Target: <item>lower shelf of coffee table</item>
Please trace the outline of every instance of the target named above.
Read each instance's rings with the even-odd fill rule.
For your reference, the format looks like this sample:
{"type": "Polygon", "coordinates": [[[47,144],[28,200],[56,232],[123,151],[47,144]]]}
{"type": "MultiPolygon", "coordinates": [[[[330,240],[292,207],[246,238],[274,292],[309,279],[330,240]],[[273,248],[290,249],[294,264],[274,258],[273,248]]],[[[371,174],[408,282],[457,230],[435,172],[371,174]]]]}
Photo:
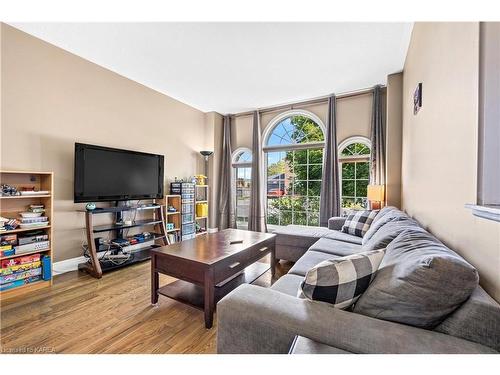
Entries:
{"type": "MultiPolygon", "coordinates": [[[[159,294],[203,310],[204,306],[204,287],[182,280],[177,280],[158,289],[159,294]]],[[[237,287],[242,284],[250,284],[256,280],[270,269],[270,265],[267,263],[256,262],[237,275],[219,284],[215,289],[215,301],[216,303],[226,295],[237,287]]]]}

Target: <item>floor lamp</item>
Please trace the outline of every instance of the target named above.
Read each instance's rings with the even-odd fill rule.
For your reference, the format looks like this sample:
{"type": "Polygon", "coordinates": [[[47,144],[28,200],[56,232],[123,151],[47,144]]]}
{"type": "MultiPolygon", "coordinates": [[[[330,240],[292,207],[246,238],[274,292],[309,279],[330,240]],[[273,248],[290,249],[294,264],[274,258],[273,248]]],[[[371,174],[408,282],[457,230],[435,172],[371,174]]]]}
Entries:
{"type": "Polygon", "coordinates": [[[209,158],[213,153],[213,151],[200,151],[200,154],[204,157],[205,165],[204,169],[205,169],[204,173],[206,178],[206,183],[208,186],[208,173],[209,165],[208,167],[209,162],[209,158]]]}

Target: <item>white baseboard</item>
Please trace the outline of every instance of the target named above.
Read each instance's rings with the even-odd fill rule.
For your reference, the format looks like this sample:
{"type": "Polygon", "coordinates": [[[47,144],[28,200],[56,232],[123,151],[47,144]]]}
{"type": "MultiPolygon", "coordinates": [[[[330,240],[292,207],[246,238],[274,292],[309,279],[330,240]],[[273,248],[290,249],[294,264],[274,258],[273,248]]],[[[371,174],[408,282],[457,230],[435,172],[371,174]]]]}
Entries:
{"type": "Polygon", "coordinates": [[[78,270],[78,264],[84,262],[88,259],[83,256],[79,256],[81,257],[77,257],[53,263],[53,275],[57,275],[72,271],[78,270]]]}

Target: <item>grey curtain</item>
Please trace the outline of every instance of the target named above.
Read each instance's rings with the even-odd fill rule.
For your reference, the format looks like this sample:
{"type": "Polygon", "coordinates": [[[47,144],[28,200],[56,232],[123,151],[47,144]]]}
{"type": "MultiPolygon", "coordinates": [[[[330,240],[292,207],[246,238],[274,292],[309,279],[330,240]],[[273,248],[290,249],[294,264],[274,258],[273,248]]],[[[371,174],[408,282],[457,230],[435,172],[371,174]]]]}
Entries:
{"type": "Polygon", "coordinates": [[[320,225],[324,227],[328,227],[328,218],[335,216],[340,216],[340,208],[339,169],[339,163],[337,141],[336,118],[336,99],[334,94],[328,100],[328,114],[326,128],[326,136],[323,163],[323,177],[321,185],[320,210],[320,225]]]}
{"type": "Polygon", "coordinates": [[[235,212],[235,199],[232,187],[232,159],[231,136],[231,119],[229,115],[224,116],[222,139],[222,149],[219,178],[220,176],[218,211],[218,226],[219,230],[236,227],[235,212]]]}
{"type": "Polygon", "coordinates": [[[384,122],[381,98],[381,89],[380,85],[374,86],[373,95],[372,122],[371,123],[371,142],[370,171],[370,185],[385,185],[385,141],[384,122]]]}
{"type": "Polygon", "coordinates": [[[260,115],[258,111],[253,112],[253,128],[252,151],[251,189],[249,219],[248,226],[248,230],[262,232],[267,232],[267,228],[265,214],[264,179],[263,168],[263,160],[262,141],[260,123],[260,115]]]}

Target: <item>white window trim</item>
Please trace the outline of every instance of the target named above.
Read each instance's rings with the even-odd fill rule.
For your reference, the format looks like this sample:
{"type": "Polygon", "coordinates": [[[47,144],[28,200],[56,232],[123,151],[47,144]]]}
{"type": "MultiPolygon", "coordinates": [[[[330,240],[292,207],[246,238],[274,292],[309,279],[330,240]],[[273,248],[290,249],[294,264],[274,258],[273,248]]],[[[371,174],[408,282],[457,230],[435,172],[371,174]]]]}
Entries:
{"type": "Polygon", "coordinates": [[[322,131],[325,138],[326,138],[326,128],[322,120],[318,116],[311,112],[306,110],[290,110],[281,113],[273,118],[268,124],[265,129],[263,133],[263,151],[276,151],[288,149],[298,149],[313,148],[324,147],[325,142],[315,142],[300,144],[281,145],[273,146],[267,146],[268,142],[274,128],[283,120],[289,117],[294,116],[303,116],[311,118],[315,122],[319,125],[322,131]]]}
{"type": "Polygon", "coordinates": [[[251,167],[253,163],[249,162],[244,162],[246,163],[241,162],[237,162],[236,160],[239,155],[244,152],[247,152],[251,154],[253,159],[253,154],[251,150],[249,148],[245,147],[240,147],[233,151],[232,157],[232,161],[231,162],[233,167],[251,167]]]}
{"type": "Polygon", "coordinates": [[[366,137],[362,136],[352,136],[343,140],[338,146],[339,159],[340,158],[341,158],[340,154],[344,148],[348,146],[353,143],[360,143],[370,148],[370,152],[372,148],[372,147],[370,139],[366,137]]]}
{"type": "MultiPolygon", "coordinates": [[[[339,161],[340,167],[339,184],[340,196],[342,200],[342,166],[343,162],[353,162],[366,160],[370,161],[372,147],[371,146],[371,142],[369,138],[362,136],[352,136],[343,140],[338,146],[339,161]],[[366,145],[370,150],[370,155],[359,155],[343,156],[345,157],[340,156],[342,150],[348,146],[354,143],[360,143],[366,145]]],[[[342,208],[341,206],[341,210],[344,214],[349,209],[342,208]]]]}
{"type": "MultiPolygon", "coordinates": [[[[249,148],[245,147],[240,147],[233,151],[231,163],[232,167],[234,170],[232,174],[232,188],[235,189],[235,210],[237,210],[237,201],[236,192],[237,188],[236,185],[237,179],[237,175],[236,168],[252,168],[252,163],[246,162],[237,162],[236,160],[239,155],[244,152],[247,152],[251,154],[253,159],[253,153],[249,148]]],[[[245,230],[249,227],[240,225],[237,229],[243,229],[245,230]]],[[[238,225],[238,221],[236,224],[238,225]]],[[[237,219],[237,214],[236,217],[237,219]]]]}
{"type": "MultiPolygon", "coordinates": [[[[264,153],[282,151],[293,151],[307,149],[325,148],[325,142],[314,142],[298,144],[279,145],[273,146],[266,146],[275,127],[283,120],[292,116],[303,116],[308,117],[320,126],[320,127],[326,140],[326,128],[322,120],[315,114],[306,110],[290,110],[283,112],[273,118],[266,127],[263,133],[263,145],[262,150],[264,153]]],[[[264,160],[264,168],[265,184],[263,184],[263,193],[266,200],[266,213],[267,211],[267,197],[268,175],[267,177],[268,163],[267,156],[265,155],[264,160]]],[[[267,224],[268,231],[272,232],[277,229],[283,227],[282,225],[271,224],[267,224]]],[[[266,215],[266,222],[267,220],[267,213],[266,215]]]]}

